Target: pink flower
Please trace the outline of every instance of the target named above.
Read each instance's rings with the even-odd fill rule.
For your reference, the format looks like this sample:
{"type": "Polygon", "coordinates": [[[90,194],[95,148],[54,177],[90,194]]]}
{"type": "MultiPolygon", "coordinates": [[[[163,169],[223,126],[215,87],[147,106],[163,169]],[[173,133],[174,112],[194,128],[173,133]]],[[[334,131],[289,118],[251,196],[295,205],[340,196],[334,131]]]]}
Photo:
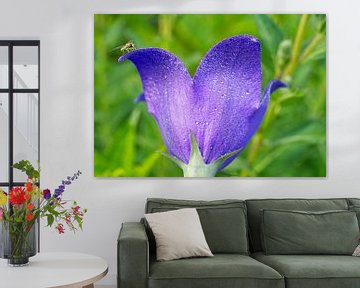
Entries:
{"type": "Polygon", "coordinates": [[[2,220],[3,216],[3,212],[1,207],[0,209],[0,220],[2,220]]]}
{"type": "Polygon", "coordinates": [[[65,230],[63,226],[63,224],[59,223],[55,228],[57,229],[59,234],[63,234],[65,230]]]}
{"type": "Polygon", "coordinates": [[[71,215],[69,214],[67,214],[65,218],[66,223],[68,226],[71,222],[71,215]]]}
{"type": "Polygon", "coordinates": [[[74,215],[79,214],[79,212],[80,206],[74,206],[76,207],[72,207],[73,213],[74,215]]]}

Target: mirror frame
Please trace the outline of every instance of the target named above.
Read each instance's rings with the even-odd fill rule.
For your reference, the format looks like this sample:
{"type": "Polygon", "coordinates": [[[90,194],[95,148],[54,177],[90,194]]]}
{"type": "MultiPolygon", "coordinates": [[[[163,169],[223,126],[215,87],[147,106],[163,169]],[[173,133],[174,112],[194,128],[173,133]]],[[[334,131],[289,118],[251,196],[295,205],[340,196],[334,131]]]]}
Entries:
{"type": "MultiPolygon", "coordinates": [[[[8,181],[0,182],[0,187],[7,187],[9,192],[13,186],[23,186],[26,182],[14,182],[14,174],[12,166],[14,163],[14,121],[14,94],[19,93],[36,93],[38,96],[38,141],[38,152],[37,159],[40,163],[40,40],[0,40],[0,47],[8,47],[8,88],[0,88],[0,93],[6,93],[8,98],[8,105],[9,109],[8,114],[9,121],[8,134],[9,139],[8,156],[8,181]],[[38,47],[38,84],[36,89],[16,89],[12,86],[14,86],[14,52],[13,54],[14,47],[20,46],[38,47]]],[[[40,246],[40,235],[38,232],[38,251],[40,246]]]]}

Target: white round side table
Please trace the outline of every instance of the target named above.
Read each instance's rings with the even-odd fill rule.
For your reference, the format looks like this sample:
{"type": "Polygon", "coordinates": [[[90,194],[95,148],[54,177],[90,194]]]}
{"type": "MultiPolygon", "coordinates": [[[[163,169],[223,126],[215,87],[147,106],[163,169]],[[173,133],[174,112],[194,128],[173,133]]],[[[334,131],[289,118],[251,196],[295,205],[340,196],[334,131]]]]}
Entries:
{"type": "Polygon", "coordinates": [[[0,259],[0,287],[3,288],[76,288],[84,287],[89,288],[94,288],[94,283],[104,277],[108,271],[108,265],[106,261],[99,257],[85,254],[64,252],[64,253],[56,252],[58,253],[39,253],[35,256],[30,258],[29,265],[21,267],[9,267],[5,259],[0,259]]]}

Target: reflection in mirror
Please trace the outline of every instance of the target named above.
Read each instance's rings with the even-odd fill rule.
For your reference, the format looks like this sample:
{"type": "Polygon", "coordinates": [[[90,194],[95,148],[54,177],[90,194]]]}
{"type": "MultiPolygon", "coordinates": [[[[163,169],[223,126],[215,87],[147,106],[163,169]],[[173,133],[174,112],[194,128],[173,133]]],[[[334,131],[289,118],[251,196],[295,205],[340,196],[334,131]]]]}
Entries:
{"type": "Polygon", "coordinates": [[[9,135],[8,130],[9,132],[8,103],[8,94],[2,93],[0,93],[0,182],[8,182],[8,164],[9,158],[8,160],[9,139],[9,135]]]}
{"type": "Polygon", "coordinates": [[[9,188],[7,187],[0,187],[4,193],[5,192],[7,195],[8,193],[9,188]]]}
{"type": "Polygon", "coordinates": [[[8,47],[6,46],[0,46],[0,89],[4,89],[8,88],[8,47]]]}
{"type": "Polygon", "coordinates": [[[34,46],[15,46],[13,49],[13,64],[14,70],[13,74],[14,78],[14,83],[13,88],[18,89],[37,89],[38,87],[38,47],[34,46]]]}
{"type": "MultiPolygon", "coordinates": [[[[0,221],[0,229],[1,227],[0,236],[2,241],[0,241],[0,253],[3,253],[3,246],[5,241],[3,241],[4,237],[3,236],[3,226],[1,222],[3,221],[0,221]]],[[[9,192],[9,187],[0,187],[0,191],[4,192],[7,196],[9,192]]]]}
{"type": "MultiPolygon", "coordinates": [[[[13,101],[14,108],[13,137],[14,141],[13,147],[14,163],[26,159],[32,163],[34,167],[37,167],[38,151],[38,132],[39,125],[38,120],[38,94],[32,93],[18,93],[13,95],[14,103],[13,101]]],[[[26,181],[26,175],[14,168],[14,181],[19,182],[26,181]]]]}

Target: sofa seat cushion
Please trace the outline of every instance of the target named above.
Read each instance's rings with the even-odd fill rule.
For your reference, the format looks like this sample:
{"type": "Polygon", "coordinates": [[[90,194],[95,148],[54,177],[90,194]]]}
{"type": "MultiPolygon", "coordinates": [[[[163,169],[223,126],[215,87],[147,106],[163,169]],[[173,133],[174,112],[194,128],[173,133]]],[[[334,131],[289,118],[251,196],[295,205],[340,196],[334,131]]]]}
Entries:
{"type": "Polygon", "coordinates": [[[316,288],[320,287],[333,288],[356,288],[360,287],[360,258],[358,257],[338,255],[266,255],[263,253],[256,253],[251,256],[257,260],[273,268],[285,277],[286,288],[316,288]]]}
{"type": "Polygon", "coordinates": [[[149,288],[185,288],[219,288],[252,287],[263,288],[267,287],[276,288],[285,288],[284,278],[278,272],[246,255],[226,254],[215,254],[212,258],[196,258],[176,260],[172,261],[158,262],[153,259],[150,263],[149,288]]]}

